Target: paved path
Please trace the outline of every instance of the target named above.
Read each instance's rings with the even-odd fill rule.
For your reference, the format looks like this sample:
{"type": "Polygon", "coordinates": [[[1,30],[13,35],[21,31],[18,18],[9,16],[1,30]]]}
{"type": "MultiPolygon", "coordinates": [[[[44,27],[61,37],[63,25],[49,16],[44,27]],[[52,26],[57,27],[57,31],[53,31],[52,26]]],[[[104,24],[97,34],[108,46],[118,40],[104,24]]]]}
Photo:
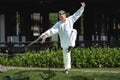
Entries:
{"type": "MultiPolygon", "coordinates": [[[[92,72],[105,73],[120,73],[120,68],[85,68],[73,69],[73,68],[69,71],[74,71],[87,72],[92,72]]],[[[31,67],[32,68],[28,67],[13,67],[4,66],[0,67],[0,72],[2,70],[2,71],[6,70],[5,71],[13,69],[26,70],[48,70],[49,68],[45,68],[31,67]],[[3,70],[1,69],[5,69],[3,70]]],[[[62,71],[65,69],[61,68],[50,68],[51,71],[52,70],[58,71],[62,71]]]]}

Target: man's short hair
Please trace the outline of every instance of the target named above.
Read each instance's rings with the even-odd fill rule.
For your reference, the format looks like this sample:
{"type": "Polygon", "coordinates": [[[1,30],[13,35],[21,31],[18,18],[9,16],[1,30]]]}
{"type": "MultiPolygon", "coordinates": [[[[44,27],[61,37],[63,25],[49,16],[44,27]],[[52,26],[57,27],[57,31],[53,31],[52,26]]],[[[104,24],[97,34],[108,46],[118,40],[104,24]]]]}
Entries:
{"type": "Polygon", "coordinates": [[[58,15],[65,14],[67,13],[63,10],[61,10],[57,13],[60,14],[58,15]]]}

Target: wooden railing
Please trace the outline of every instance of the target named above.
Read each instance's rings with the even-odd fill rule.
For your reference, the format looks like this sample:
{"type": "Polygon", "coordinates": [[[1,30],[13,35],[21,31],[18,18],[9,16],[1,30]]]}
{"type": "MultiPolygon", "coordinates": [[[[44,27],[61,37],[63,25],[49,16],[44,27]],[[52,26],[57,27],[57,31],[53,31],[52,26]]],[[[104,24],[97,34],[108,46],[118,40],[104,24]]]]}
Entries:
{"type": "MultiPolygon", "coordinates": [[[[0,53],[6,53],[10,54],[17,53],[24,53],[25,52],[25,48],[30,42],[31,44],[30,40],[29,42],[0,42],[0,53]]],[[[101,47],[105,46],[114,47],[120,47],[120,41],[111,41],[113,42],[107,41],[77,41],[76,43],[76,47],[85,47],[83,48],[90,47],[101,47]]],[[[55,42],[47,41],[44,43],[36,42],[36,43],[28,47],[27,50],[43,50],[48,48],[52,49],[50,48],[60,48],[60,42],[55,42]]]]}

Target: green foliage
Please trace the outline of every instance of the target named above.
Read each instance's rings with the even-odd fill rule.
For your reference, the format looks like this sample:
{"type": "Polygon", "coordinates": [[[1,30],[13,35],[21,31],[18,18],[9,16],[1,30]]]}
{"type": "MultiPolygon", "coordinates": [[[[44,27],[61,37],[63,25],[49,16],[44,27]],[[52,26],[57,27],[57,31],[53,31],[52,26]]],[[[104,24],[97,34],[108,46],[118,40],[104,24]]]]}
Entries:
{"type": "MultiPolygon", "coordinates": [[[[72,67],[77,68],[98,68],[115,67],[120,67],[120,48],[112,48],[106,47],[100,48],[102,47],[96,48],[90,47],[92,48],[76,48],[72,49],[71,54],[72,67]]],[[[19,55],[17,54],[13,57],[9,58],[9,56],[7,55],[1,55],[0,58],[0,63],[1,65],[10,66],[16,66],[33,67],[48,67],[48,66],[52,67],[59,68],[63,67],[64,63],[63,65],[63,54],[61,49],[56,49],[58,50],[54,49],[55,50],[46,49],[48,50],[40,51],[34,52],[36,51],[31,52],[27,52],[24,54],[19,55]]]]}
{"type": "Polygon", "coordinates": [[[73,51],[72,56],[72,61],[73,67],[90,67],[88,68],[95,67],[99,68],[112,67],[120,67],[120,48],[110,48],[106,47],[102,48],[101,47],[99,48],[78,48],[73,51]],[[74,53],[76,54],[73,54],[74,53]]]}
{"type": "Polygon", "coordinates": [[[58,20],[58,14],[56,13],[50,13],[49,16],[50,26],[53,26],[58,20]]]}

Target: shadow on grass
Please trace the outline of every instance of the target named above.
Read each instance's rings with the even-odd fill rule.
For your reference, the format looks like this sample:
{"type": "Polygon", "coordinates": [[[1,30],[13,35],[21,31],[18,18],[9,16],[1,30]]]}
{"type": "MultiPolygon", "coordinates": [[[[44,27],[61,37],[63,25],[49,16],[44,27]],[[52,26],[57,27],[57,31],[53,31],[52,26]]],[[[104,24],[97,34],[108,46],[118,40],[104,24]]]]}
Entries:
{"type": "Polygon", "coordinates": [[[98,74],[94,75],[97,76],[95,77],[101,79],[105,80],[103,79],[110,80],[120,80],[120,75],[119,77],[120,74],[114,74],[116,73],[112,74],[112,73],[107,74],[103,73],[104,74],[98,74]]]}
{"type": "Polygon", "coordinates": [[[71,77],[70,76],[71,80],[96,80],[92,78],[90,78],[83,76],[79,75],[81,76],[77,76],[71,77]]]}
{"type": "Polygon", "coordinates": [[[42,80],[49,80],[55,76],[57,75],[53,72],[55,71],[47,70],[21,70],[23,71],[19,71],[15,73],[14,73],[12,77],[8,75],[9,76],[5,76],[4,75],[3,80],[30,80],[30,75],[27,75],[32,72],[34,72],[32,74],[36,75],[34,73],[38,72],[37,73],[36,76],[37,74],[37,76],[42,78],[42,80]]]}
{"type": "Polygon", "coordinates": [[[4,75],[3,80],[30,80],[28,76],[26,77],[17,77],[19,78],[9,76],[5,76],[4,75]]]}

